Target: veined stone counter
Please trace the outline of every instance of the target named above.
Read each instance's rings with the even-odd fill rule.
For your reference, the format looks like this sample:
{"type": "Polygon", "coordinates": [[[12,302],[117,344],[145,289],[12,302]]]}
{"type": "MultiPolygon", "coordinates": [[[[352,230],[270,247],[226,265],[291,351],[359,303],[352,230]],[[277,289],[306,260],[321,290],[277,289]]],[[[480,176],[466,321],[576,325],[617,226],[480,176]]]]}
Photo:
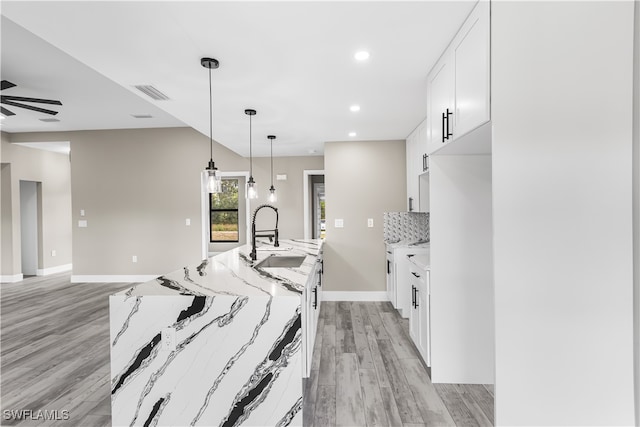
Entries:
{"type": "Polygon", "coordinates": [[[203,263],[190,266],[110,296],[112,425],[172,425],[233,426],[302,425],[302,293],[318,267],[316,261],[321,249],[322,240],[281,240],[279,249],[265,244],[258,248],[258,261],[252,262],[249,256],[250,244],[210,258],[203,263]],[[252,264],[272,255],[302,255],[306,257],[302,265],[296,268],[254,268],[252,264]]]}

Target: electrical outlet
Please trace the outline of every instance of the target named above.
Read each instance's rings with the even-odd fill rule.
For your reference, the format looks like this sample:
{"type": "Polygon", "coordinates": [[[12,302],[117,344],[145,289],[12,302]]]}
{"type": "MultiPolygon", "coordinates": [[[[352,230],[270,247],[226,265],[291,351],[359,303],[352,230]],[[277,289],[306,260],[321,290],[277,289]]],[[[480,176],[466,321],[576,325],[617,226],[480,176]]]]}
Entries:
{"type": "Polygon", "coordinates": [[[174,351],[176,348],[176,332],[175,328],[171,327],[167,327],[162,329],[161,335],[162,341],[162,350],[167,351],[174,351]]]}
{"type": "Polygon", "coordinates": [[[373,218],[368,218],[367,223],[368,227],[371,228],[375,225],[374,224],[373,218]]]}
{"type": "Polygon", "coordinates": [[[87,220],[79,220],[78,223],[78,227],[83,228],[84,228],[88,227],[88,223],[87,220]]]}
{"type": "Polygon", "coordinates": [[[344,226],[344,220],[342,219],[335,219],[334,226],[335,224],[335,228],[343,228],[344,226]]]}
{"type": "Polygon", "coordinates": [[[132,261],[133,263],[137,263],[138,260],[136,255],[133,255],[132,257],[132,261]]]}
{"type": "Polygon", "coordinates": [[[51,256],[54,257],[57,255],[56,250],[51,250],[51,256]]]}
{"type": "Polygon", "coordinates": [[[85,216],[85,211],[86,210],[82,209],[80,211],[80,216],[83,217],[85,216]]]}
{"type": "Polygon", "coordinates": [[[286,181],[287,179],[287,174],[277,174],[276,176],[276,180],[279,181],[286,181]]]}
{"type": "Polygon", "coordinates": [[[185,223],[186,226],[190,226],[191,225],[191,221],[190,218],[186,218],[185,223]]]}

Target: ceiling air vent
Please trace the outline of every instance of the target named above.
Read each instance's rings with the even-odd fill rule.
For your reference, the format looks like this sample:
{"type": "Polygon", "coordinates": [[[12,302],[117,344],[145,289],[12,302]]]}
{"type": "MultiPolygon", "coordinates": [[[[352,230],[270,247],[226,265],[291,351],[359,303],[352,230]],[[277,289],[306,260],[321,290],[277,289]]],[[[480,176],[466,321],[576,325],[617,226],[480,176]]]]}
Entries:
{"type": "Polygon", "coordinates": [[[49,123],[54,122],[60,122],[60,120],[55,118],[41,118],[40,121],[49,123]]]}
{"type": "Polygon", "coordinates": [[[154,87],[150,85],[135,85],[134,87],[148,96],[154,100],[160,101],[163,100],[169,100],[169,97],[168,97],[164,94],[154,87]]]}

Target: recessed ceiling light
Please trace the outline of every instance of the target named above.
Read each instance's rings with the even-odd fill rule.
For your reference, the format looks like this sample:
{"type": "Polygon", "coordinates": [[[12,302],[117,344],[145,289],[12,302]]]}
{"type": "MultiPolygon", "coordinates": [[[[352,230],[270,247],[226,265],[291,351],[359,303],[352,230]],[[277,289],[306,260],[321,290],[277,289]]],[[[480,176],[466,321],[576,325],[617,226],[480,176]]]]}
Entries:
{"type": "Polygon", "coordinates": [[[359,61],[363,61],[368,59],[370,57],[370,53],[367,51],[359,51],[355,53],[354,58],[359,61]]]}
{"type": "Polygon", "coordinates": [[[350,107],[350,111],[355,112],[361,111],[360,110],[360,106],[358,105],[353,105],[350,107]]]}
{"type": "Polygon", "coordinates": [[[349,132],[349,137],[355,137],[357,135],[356,132],[349,132]]]}

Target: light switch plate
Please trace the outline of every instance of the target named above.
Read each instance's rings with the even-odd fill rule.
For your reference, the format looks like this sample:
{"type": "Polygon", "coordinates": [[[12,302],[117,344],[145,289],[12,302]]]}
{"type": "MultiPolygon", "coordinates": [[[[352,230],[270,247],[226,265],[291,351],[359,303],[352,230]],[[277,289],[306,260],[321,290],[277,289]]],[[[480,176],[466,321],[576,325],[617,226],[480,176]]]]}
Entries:
{"type": "Polygon", "coordinates": [[[137,263],[138,260],[136,255],[133,255],[132,257],[132,261],[133,263],[137,263]]]}
{"type": "Polygon", "coordinates": [[[51,250],[51,256],[54,257],[57,255],[56,250],[51,250]]]}
{"type": "Polygon", "coordinates": [[[191,221],[190,218],[186,218],[185,223],[186,226],[190,226],[191,225],[191,221]]]}
{"type": "Polygon", "coordinates": [[[344,220],[342,219],[335,219],[334,226],[335,224],[335,228],[343,228],[344,226],[344,220]]]}
{"type": "Polygon", "coordinates": [[[83,217],[85,216],[85,211],[86,210],[82,209],[80,211],[80,216],[83,217]]]}
{"type": "Polygon", "coordinates": [[[88,223],[87,220],[79,220],[78,223],[78,227],[83,228],[84,228],[88,227],[88,223]]]}
{"type": "Polygon", "coordinates": [[[374,224],[373,218],[368,218],[367,222],[367,226],[370,228],[371,228],[375,225],[374,224]]]}
{"type": "Polygon", "coordinates": [[[277,174],[276,176],[276,180],[281,181],[286,181],[287,179],[287,175],[285,174],[277,174]]]}

